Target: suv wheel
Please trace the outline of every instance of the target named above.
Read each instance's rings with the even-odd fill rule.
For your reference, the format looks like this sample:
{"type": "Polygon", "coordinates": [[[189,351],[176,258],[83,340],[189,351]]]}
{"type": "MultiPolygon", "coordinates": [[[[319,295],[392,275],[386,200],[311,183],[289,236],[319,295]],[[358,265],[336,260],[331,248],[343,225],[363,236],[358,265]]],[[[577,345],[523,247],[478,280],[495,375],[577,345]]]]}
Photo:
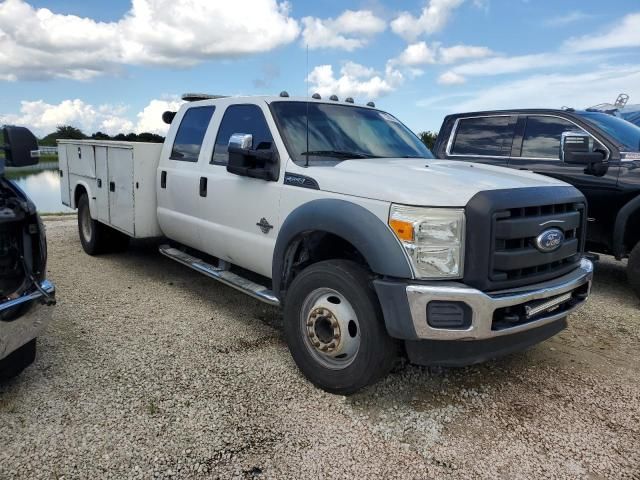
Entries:
{"type": "Polygon", "coordinates": [[[377,297],[370,283],[369,272],[354,262],[342,260],[331,260],[317,263],[307,268],[294,279],[287,293],[284,309],[284,331],[287,343],[294,359],[302,373],[315,385],[329,392],[339,394],[350,394],[376,381],[389,372],[395,363],[398,351],[396,343],[387,334],[377,297]]]}
{"type": "Polygon", "coordinates": [[[16,376],[22,372],[26,368],[35,361],[36,351],[36,339],[34,339],[16,350],[0,361],[0,380],[7,380],[16,376]]]}
{"type": "Polygon", "coordinates": [[[628,281],[635,294],[640,298],[640,242],[638,242],[632,250],[629,256],[626,272],[627,274],[628,281]]]}

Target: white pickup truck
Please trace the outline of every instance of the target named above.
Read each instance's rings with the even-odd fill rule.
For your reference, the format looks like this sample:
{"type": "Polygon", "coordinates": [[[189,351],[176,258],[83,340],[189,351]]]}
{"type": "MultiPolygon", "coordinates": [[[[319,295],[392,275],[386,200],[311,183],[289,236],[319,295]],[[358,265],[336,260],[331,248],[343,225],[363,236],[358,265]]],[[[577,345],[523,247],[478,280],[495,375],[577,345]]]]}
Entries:
{"type": "Polygon", "coordinates": [[[79,236],[88,255],[126,247],[129,238],[166,237],[170,244],[159,247],[162,254],[267,303],[283,306],[285,339],[299,368],[314,384],[330,392],[349,394],[383,377],[401,354],[417,364],[454,366],[470,364],[529,347],[563,330],[568,315],[586,301],[591,285],[593,265],[583,257],[585,230],[585,199],[575,188],[550,178],[488,165],[436,160],[414,134],[391,115],[370,105],[358,106],[351,101],[293,98],[284,93],[273,97],[219,98],[193,97],[176,112],[165,112],[164,119],[171,125],[164,145],[86,140],[59,142],[63,203],[78,210],[79,236]]]}

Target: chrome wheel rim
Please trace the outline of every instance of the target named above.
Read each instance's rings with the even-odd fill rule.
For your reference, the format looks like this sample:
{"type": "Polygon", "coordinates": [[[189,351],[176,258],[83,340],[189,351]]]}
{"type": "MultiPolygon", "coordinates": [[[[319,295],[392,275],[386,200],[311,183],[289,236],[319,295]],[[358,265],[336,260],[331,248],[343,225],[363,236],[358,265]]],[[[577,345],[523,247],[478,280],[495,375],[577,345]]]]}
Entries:
{"type": "Polygon", "coordinates": [[[333,289],[322,288],[315,290],[308,295],[303,304],[300,314],[301,330],[306,348],[316,361],[324,367],[334,370],[344,369],[353,363],[359,351],[361,338],[358,318],[350,302],[341,294],[333,289]]]}
{"type": "Polygon", "coordinates": [[[80,223],[82,234],[86,242],[90,242],[92,230],[90,212],[88,207],[83,209],[80,218],[80,223]]]}

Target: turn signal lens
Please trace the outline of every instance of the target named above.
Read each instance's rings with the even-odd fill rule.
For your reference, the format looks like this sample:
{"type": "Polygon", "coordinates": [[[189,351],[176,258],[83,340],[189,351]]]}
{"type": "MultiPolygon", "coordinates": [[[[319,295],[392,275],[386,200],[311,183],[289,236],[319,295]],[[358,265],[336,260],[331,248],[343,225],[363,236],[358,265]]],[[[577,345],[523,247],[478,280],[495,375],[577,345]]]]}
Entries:
{"type": "Polygon", "coordinates": [[[399,239],[403,241],[412,242],[414,239],[414,228],[413,223],[395,219],[391,219],[389,222],[389,225],[396,234],[399,239]]]}

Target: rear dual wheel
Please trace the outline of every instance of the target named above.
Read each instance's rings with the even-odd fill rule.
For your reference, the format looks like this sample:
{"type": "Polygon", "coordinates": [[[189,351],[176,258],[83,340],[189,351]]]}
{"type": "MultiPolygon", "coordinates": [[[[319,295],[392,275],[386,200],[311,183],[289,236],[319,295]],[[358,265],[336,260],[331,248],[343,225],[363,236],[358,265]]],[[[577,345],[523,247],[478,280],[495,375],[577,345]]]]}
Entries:
{"type": "Polygon", "coordinates": [[[284,330],[287,343],[294,359],[302,373],[315,385],[331,393],[348,395],[376,381],[388,373],[394,365],[398,352],[396,342],[388,336],[377,297],[371,285],[369,272],[354,262],[342,260],[330,260],[317,263],[304,270],[294,279],[287,293],[284,311],[284,330]]]}
{"type": "Polygon", "coordinates": [[[95,220],[91,216],[88,197],[86,193],[82,194],[78,202],[78,228],[80,240],[83,248],[86,253],[90,255],[95,255],[112,252],[123,251],[128,247],[130,237],[114,229],[95,220]]]}

